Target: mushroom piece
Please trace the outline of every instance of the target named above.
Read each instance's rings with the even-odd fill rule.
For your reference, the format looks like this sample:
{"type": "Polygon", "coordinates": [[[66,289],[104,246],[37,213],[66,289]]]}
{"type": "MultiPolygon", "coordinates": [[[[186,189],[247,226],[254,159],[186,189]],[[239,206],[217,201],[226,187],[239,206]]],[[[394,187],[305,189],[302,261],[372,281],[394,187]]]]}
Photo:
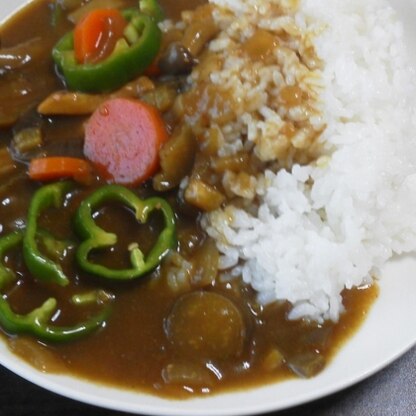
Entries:
{"type": "Polygon", "coordinates": [[[184,75],[190,73],[196,61],[188,49],[178,42],[172,42],[166,49],[160,58],[158,64],[160,70],[162,74],[175,76],[178,75],[184,75]]]}

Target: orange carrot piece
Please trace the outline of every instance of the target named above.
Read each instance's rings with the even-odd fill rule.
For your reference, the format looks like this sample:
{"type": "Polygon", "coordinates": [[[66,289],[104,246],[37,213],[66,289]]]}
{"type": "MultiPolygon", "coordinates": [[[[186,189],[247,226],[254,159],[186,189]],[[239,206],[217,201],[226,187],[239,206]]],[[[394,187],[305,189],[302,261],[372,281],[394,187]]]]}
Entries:
{"type": "Polygon", "coordinates": [[[168,138],[163,119],[157,109],[141,101],[124,98],[114,98],[103,103],[93,114],[85,126],[85,133],[84,154],[95,166],[98,171],[110,182],[132,186],[137,185],[147,180],[157,171],[159,164],[159,151],[162,145],[168,138]]]}
{"type": "Polygon", "coordinates": [[[35,158],[31,160],[28,173],[30,178],[33,180],[44,181],[50,181],[69,177],[81,183],[89,183],[92,179],[91,165],[86,160],[78,158],[66,157],[45,157],[41,158],[35,158]]]}
{"type": "Polygon", "coordinates": [[[111,54],[117,42],[122,36],[127,23],[121,13],[116,9],[96,9],[87,14],[77,25],[74,30],[74,51],[77,62],[82,63],[94,63],[104,59],[111,54]]]}

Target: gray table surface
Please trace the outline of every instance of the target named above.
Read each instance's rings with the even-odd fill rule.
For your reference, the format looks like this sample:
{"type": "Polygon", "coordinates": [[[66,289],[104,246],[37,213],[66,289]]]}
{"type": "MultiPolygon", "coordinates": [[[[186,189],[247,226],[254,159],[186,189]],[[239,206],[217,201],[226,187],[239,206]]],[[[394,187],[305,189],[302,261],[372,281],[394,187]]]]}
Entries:
{"type": "MultiPolygon", "coordinates": [[[[395,362],[374,376],[350,388],[323,399],[298,407],[279,412],[270,413],[266,416],[400,416],[416,416],[416,347],[395,362]]],[[[54,416],[129,416],[128,414],[94,407],[61,397],[40,388],[18,377],[0,366],[0,416],[30,416],[35,415],[54,416]]]]}

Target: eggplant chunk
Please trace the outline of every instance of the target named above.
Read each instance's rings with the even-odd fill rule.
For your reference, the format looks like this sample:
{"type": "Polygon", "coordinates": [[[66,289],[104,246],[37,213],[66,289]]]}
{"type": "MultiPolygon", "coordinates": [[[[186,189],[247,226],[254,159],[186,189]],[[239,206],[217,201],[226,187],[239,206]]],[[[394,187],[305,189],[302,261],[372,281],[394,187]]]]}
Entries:
{"type": "Polygon", "coordinates": [[[246,331],[241,312],[233,302],[224,296],[213,292],[198,291],[183,295],[176,301],[170,314],[165,321],[165,332],[169,340],[180,352],[183,356],[203,360],[224,360],[241,355],[246,331]]]}

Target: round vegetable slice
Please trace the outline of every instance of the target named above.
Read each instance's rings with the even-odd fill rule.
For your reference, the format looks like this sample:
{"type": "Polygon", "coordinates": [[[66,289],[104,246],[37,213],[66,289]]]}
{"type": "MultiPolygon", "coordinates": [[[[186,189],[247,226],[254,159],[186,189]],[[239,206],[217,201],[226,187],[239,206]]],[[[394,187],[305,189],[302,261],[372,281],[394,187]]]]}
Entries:
{"type": "Polygon", "coordinates": [[[234,303],[223,295],[212,292],[197,291],[185,294],[177,300],[165,322],[165,332],[167,337],[180,353],[188,357],[203,358],[207,360],[225,360],[239,355],[243,348],[246,330],[242,313],[234,303]]]}
{"type": "Polygon", "coordinates": [[[104,102],[93,114],[85,126],[85,133],[84,154],[96,167],[103,177],[110,182],[132,186],[140,184],[152,176],[158,168],[159,162],[159,151],[162,144],[166,141],[168,137],[163,120],[157,109],[141,101],[123,98],[115,98],[104,102]]]}

